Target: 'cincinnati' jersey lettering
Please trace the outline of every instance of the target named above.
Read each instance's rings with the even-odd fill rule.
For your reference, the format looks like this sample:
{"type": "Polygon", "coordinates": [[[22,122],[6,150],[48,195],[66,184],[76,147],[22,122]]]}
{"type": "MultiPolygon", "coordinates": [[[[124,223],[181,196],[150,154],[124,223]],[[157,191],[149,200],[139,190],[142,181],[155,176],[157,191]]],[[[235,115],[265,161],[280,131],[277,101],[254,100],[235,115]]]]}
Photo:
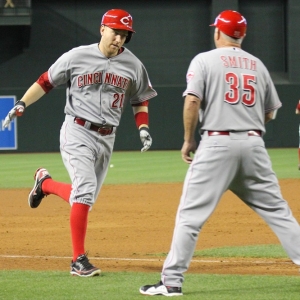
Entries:
{"type": "Polygon", "coordinates": [[[101,84],[102,82],[102,72],[96,72],[96,73],[80,75],[77,78],[77,84],[79,88],[85,86],[95,84],[101,84]]]}
{"type": "MultiPolygon", "coordinates": [[[[77,84],[79,88],[89,85],[98,84],[102,84],[102,72],[96,72],[94,73],[79,75],[77,78],[77,84]]],[[[130,81],[126,78],[115,74],[110,73],[106,73],[104,78],[104,83],[107,84],[124,89],[125,90],[127,89],[129,82],[130,81]]]]}
{"type": "Polygon", "coordinates": [[[126,90],[128,86],[129,82],[129,80],[121,76],[114,74],[110,73],[106,73],[105,75],[105,79],[104,83],[109,84],[113,86],[115,86],[126,90]]]}
{"type": "Polygon", "coordinates": [[[235,56],[222,56],[220,57],[223,62],[223,66],[224,66],[227,68],[235,68],[246,69],[254,71],[257,71],[257,64],[256,60],[253,60],[245,57],[235,56]]]}

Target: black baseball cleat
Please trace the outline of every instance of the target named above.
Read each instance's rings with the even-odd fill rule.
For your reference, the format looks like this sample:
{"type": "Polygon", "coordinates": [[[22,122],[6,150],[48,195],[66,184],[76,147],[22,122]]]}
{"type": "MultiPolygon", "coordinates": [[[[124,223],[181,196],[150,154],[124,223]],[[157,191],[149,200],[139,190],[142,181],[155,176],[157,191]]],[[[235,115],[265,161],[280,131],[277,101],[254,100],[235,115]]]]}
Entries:
{"type": "Polygon", "coordinates": [[[70,273],[75,276],[85,277],[89,277],[98,276],[101,274],[101,270],[91,264],[85,254],[79,255],[75,262],[72,261],[71,264],[71,269],[70,273]]]}
{"type": "Polygon", "coordinates": [[[153,285],[146,285],[141,287],[139,291],[140,291],[141,294],[151,296],[159,295],[168,296],[181,296],[183,295],[181,287],[174,287],[166,286],[161,282],[163,281],[159,281],[157,284],[153,285]]]}
{"type": "Polygon", "coordinates": [[[35,183],[33,188],[29,194],[28,199],[28,203],[31,208],[37,208],[40,204],[43,198],[48,195],[43,193],[41,186],[44,180],[48,178],[52,178],[47,170],[43,168],[40,168],[36,170],[34,177],[35,183]]]}

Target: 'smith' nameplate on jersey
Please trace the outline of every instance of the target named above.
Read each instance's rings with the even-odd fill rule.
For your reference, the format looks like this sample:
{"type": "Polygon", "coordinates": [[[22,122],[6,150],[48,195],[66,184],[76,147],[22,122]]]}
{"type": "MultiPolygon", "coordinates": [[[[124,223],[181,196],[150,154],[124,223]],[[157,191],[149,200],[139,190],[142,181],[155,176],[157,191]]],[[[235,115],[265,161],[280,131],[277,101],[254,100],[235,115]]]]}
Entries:
{"type": "Polygon", "coordinates": [[[16,96],[0,96],[0,118],[1,122],[0,127],[0,150],[10,150],[17,149],[17,118],[16,118],[9,124],[7,128],[3,128],[3,124],[6,116],[8,113],[14,106],[16,102],[16,96]]]}

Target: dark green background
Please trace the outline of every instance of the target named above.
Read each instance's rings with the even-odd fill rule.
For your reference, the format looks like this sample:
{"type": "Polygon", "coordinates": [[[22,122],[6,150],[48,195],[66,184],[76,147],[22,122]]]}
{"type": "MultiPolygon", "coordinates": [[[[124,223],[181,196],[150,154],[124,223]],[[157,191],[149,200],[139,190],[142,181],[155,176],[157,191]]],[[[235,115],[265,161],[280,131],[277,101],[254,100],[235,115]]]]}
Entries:
{"type": "MultiPolygon", "coordinates": [[[[32,11],[31,26],[0,26],[0,95],[16,95],[19,100],[28,87],[63,53],[76,46],[99,42],[99,27],[103,13],[112,8],[123,8],[132,14],[136,32],[128,46],[141,60],[147,68],[153,87],[157,90],[158,96],[150,100],[150,126],[153,139],[153,149],[181,149],[183,136],[182,117],[183,100],[181,96],[185,88],[185,75],[191,59],[200,52],[213,49],[213,28],[209,26],[219,12],[225,9],[239,10],[248,20],[248,32],[242,48],[260,58],[270,71],[283,105],[279,112],[276,120],[267,125],[267,134],[264,138],[268,147],[298,147],[299,136],[298,132],[299,116],[295,116],[295,109],[300,93],[300,64],[299,53],[300,1],[296,0],[244,0],[240,1],[230,0],[174,1],[62,1],[41,1],[32,1],[32,11]]],[[[59,129],[64,118],[65,90],[63,86],[53,90],[38,102],[27,109],[25,115],[18,119],[18,149],[5,152],[50,152],[59,150],[59,129]]],[[[115,150],[139,150],[141,145],[130,106],[125,109],[117,135],[115,150]]]]}

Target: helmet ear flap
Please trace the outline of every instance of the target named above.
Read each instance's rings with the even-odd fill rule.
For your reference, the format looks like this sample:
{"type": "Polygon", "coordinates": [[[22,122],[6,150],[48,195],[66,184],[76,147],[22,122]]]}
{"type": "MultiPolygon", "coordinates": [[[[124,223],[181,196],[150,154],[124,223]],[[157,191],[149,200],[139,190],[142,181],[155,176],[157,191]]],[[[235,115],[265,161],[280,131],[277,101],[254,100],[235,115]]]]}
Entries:
{"type": "Polygon", "coordinates": [[[128,34],[125,41],[125,44],[129,43],[130,39],[131,40],[133,32],[129,31],[128,30],[128,34]]]}

